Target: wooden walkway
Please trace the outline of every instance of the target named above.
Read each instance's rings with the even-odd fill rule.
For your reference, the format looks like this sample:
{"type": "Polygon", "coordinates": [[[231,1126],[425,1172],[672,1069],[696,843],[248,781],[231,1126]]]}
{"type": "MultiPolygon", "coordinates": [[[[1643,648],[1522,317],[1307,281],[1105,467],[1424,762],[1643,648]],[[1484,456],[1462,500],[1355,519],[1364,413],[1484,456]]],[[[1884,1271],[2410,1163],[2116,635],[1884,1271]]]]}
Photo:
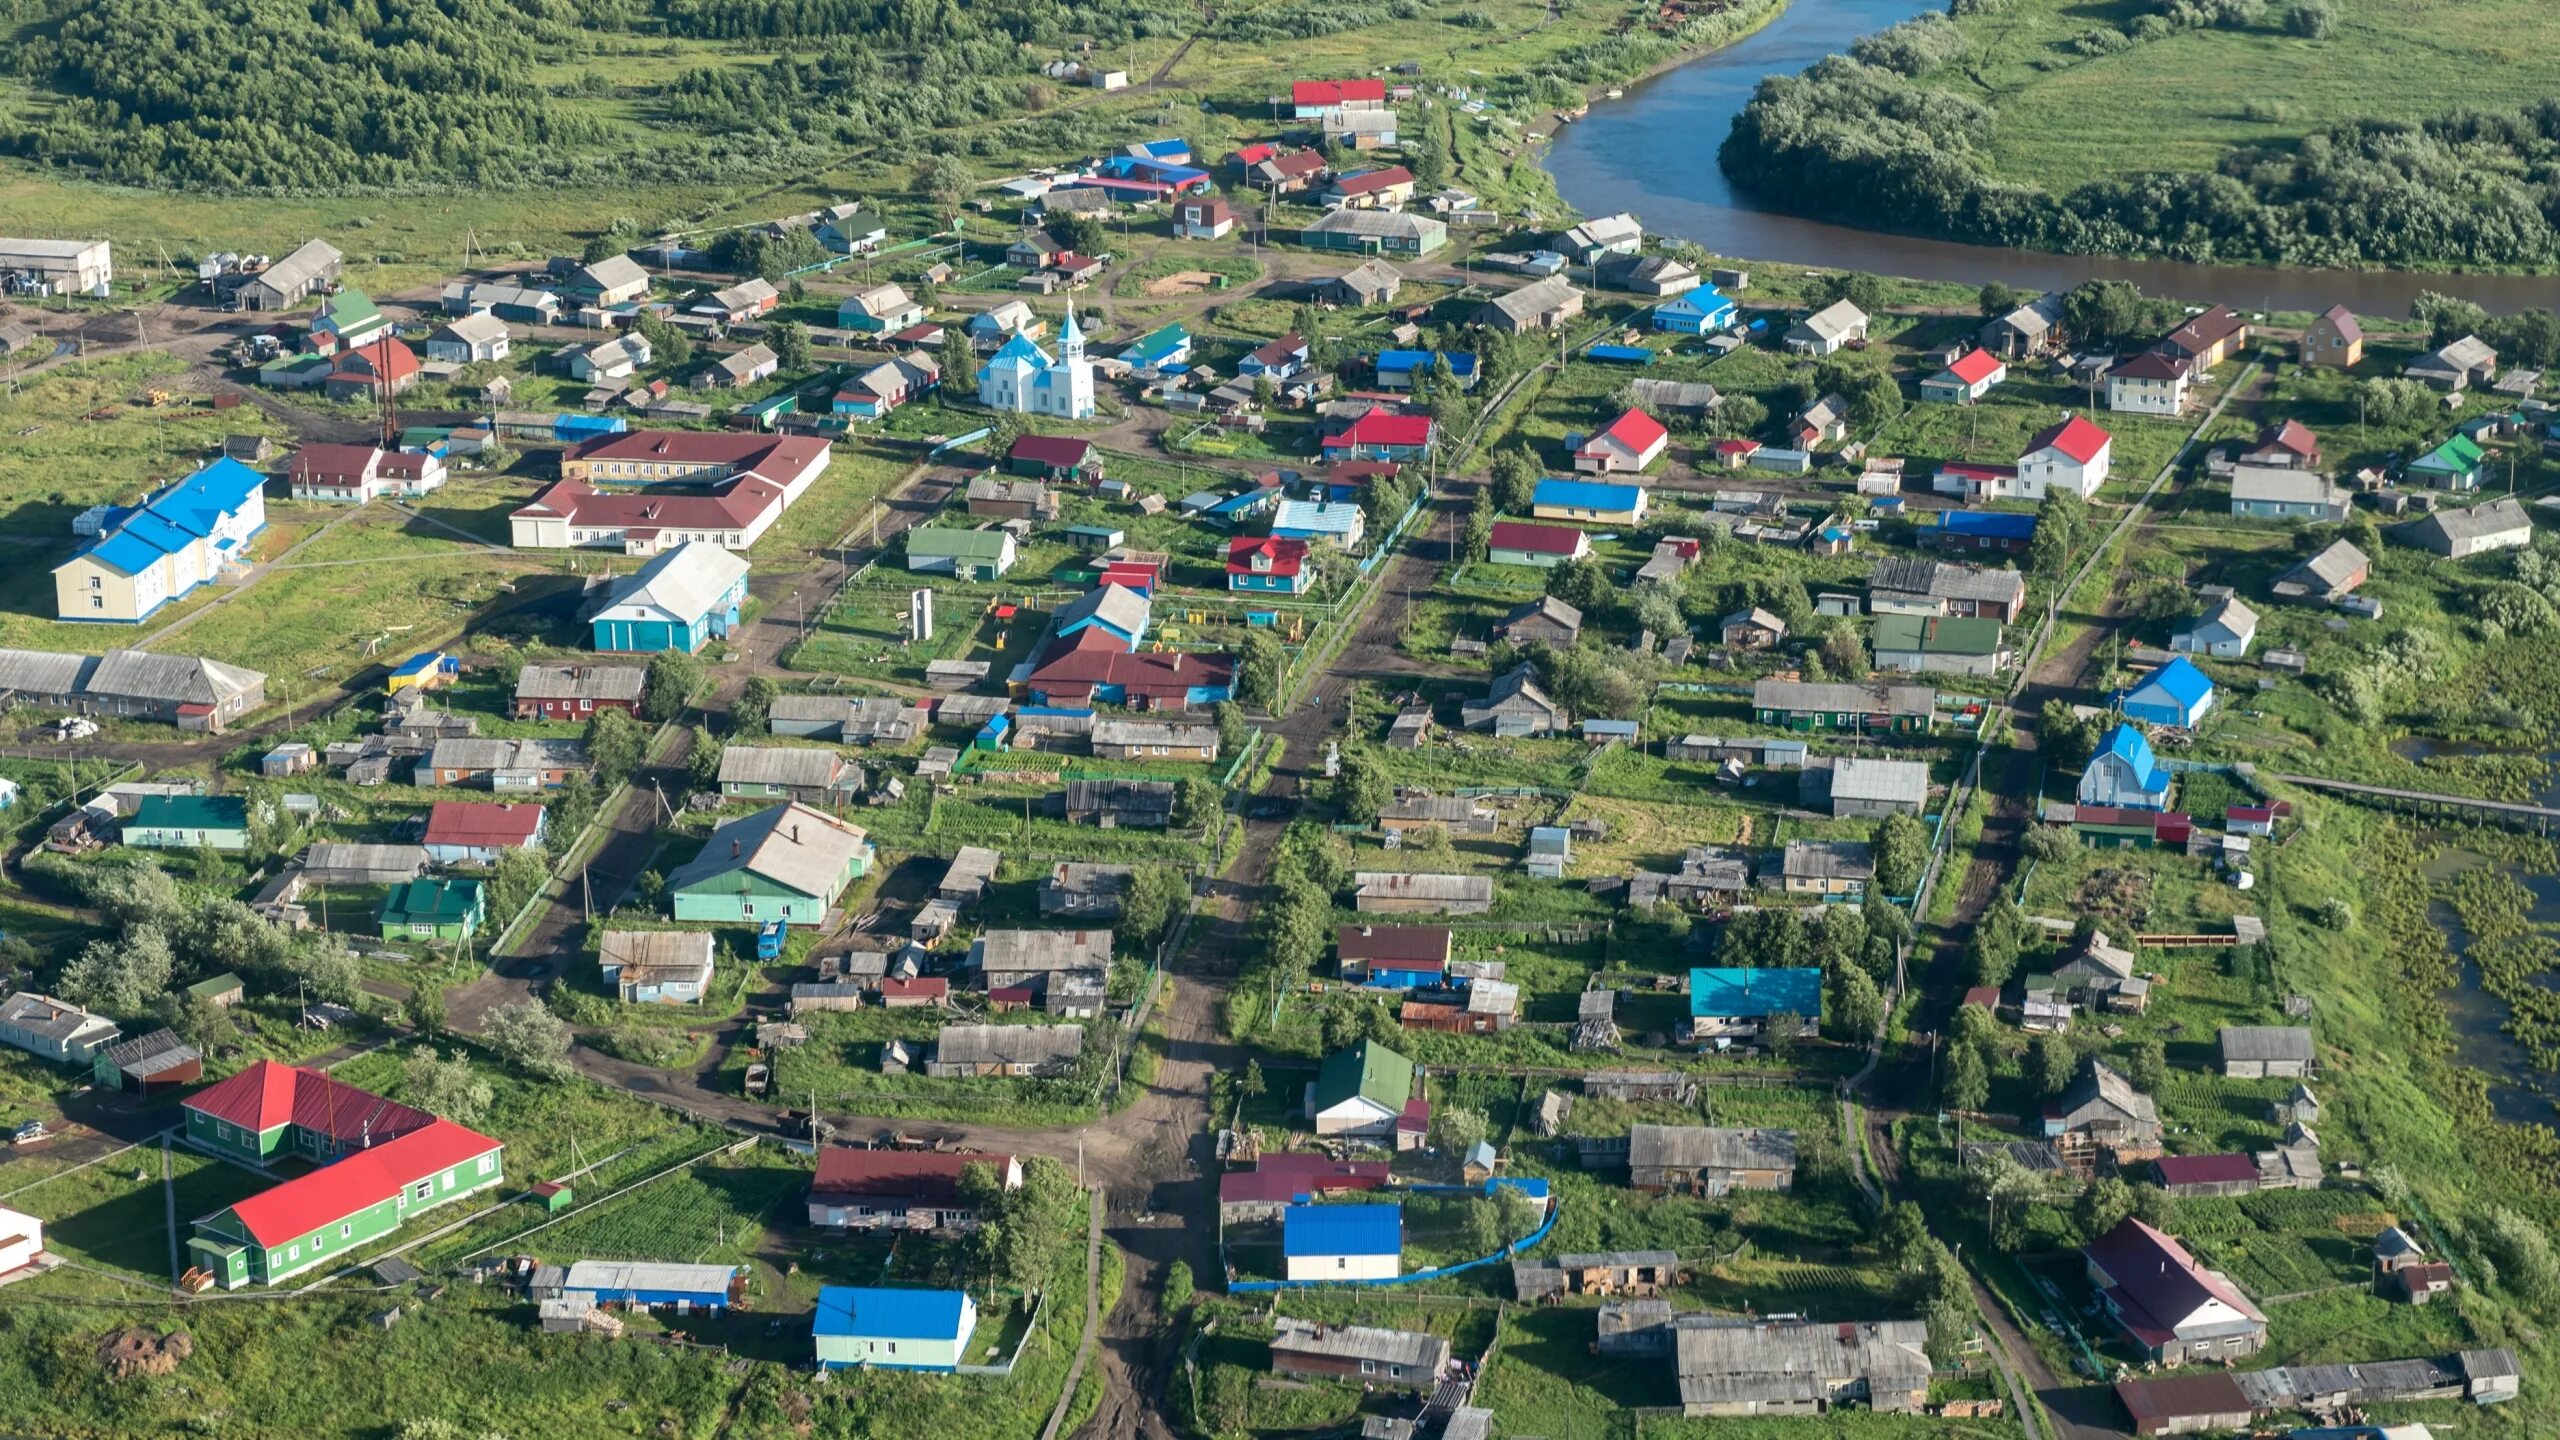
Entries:
{"type": "Polygon", "coordinates": [[[2275,774],[2269,778],[2285,783],[2340,794],[2391,808],[2405,809],[2416,814],[2463,818],[2530,829],[2544,836],[2560,832],[2560,808],[2409,790],[2308,776],[2275,774]]]}

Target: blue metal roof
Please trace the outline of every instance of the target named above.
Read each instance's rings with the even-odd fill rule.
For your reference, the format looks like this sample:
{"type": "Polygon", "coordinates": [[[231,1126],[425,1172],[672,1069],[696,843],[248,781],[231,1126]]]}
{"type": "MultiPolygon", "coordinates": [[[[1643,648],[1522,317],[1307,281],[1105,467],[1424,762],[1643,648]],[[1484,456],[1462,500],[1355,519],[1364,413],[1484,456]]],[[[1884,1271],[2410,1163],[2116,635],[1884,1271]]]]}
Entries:
{"type": "Polygon", "coordinates": [[[1015,714],[1021,717],[1045,717],[1090,718],[1099,713],[1091,707],[1066,707],[1025,705],[1017,707],[1015,714]]]}
{"type": "Polygon", "coordinates": [[[1734,302],[1712,285],[1702,285],[1666,300],[1654,308],[1654,313],[1694,314],[1702,317],[1722,313],[1730,313],[1734,308],[1734,302]]]}
{"type": "Polygon", "coordinates": [[[144,510],[133,515],[119,531],[120,535],[133,537],[163,553],[172,554],[184,551],[206,532],[194,530],[174,523],[156,510],[144,510]]]}
{"type": "Polygon", "coordinates": [[[2166,794],[2170,784],[2168,772],[2158,764],[2156,757],[2144,734],[2132,725],[2120,723],[2107,734],[2100,748],[2100,754],[2118,757],[2130,766],[2137,785],[2145,794],[2166,794]]]}
{"type": "Polygon", "coordinates": [[[1644,487],[1554,478],[1540,480],[1533,493],[1533,504],[1608,511],[1629,510],[1634,508],[1644,497],[1644,487]]]}
{"type": "Polygon", "coordinates": [[[1762,1017],[1783,1012],[1814,1019],[1821,1013],[1822,971],[1816,967],[1760,968],[1695,968],[1690,971],[1690,1010],[1693,1017],[1762,1017]]]}
{"type": "MultiPolygon", "coordinates": [[[[1430,369],[1435,356],[1433,351],[1421,350],[1391,349],[1380,352],[1375,363],[1378,374],[1399,374],[1430,369]]],[[[1473,375],[1477,364],[1477,356],[1471,352],[1444,352],[1454,375],[1460,377],[1473,375]]]]}
{"type": "Polygon", "coordinates": [[[822,1336],[925,1340],[955,1340],[962,1337],[961,1323],[968,1297],[961,1291],[827,1286],[820,1290],[813,1319],[813,1333],[822,1336]]]}
{"type": "Polygon", "coordinates": [[[165,552],[137,536],[120,531],[97,540],[80,553],[121,574],[129,576],[141,574],[164,558],[165,552]]]}
{"type": "Polygon", "coordinates": [[[409,658],[391,672],[392,677],[414,676],[427,673],[437,668],[443,660],[441,652],[429,651],[420,653],[409,658]]]}
{"type": "Polygon", "coordinates": [[[1589,358],[1600,361],[1646,365],[1654,363],[1656,356],[1654,351],[1642,346],[1607,344],[1591,346],[1586,353],[1589,358]]]}
{"type": "Polygon", "coordinates": [[[1945,512],[1939,522],[1947,532],[1992,538],[2018,540],[2030,539],[2036,526],[2036,516],[2024,513],[1958,510],[1945,512]]]}
{"type": "Polygon", "coordinates": [[[1401,1251],[1401,1208],[1395,1204],[1359,1204],[1315,1205],[1291,1205],[1283,1211],[1283,1247],[1285,1256],[1364,1255],[1398,1255],[1401,1251]]]}
{"type": "Polygon", "coordinates": [[[2140,703],[2155,703],[2164,698],[2174,703],[2182,710],[2190,709],[2213,694],[2213,682],[2199,669],[2182,655],[2162,666],[2129,694],[2128,698],[2140,703]]]}

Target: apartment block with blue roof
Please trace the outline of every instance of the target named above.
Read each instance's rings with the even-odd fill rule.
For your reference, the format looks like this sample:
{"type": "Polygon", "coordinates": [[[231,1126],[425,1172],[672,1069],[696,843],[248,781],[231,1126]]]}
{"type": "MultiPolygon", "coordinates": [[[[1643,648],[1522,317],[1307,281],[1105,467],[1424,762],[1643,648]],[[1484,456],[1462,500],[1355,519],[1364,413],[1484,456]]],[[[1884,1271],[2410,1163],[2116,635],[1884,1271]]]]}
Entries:
{"type": "Polygon", "coordinates": [[[2074,796],[2080,805],[2153,810],[2167,809],[2171,785],[2170,772],[2159,762],[2145,735],[2132,724],[2119,723],[2104,737],[2097,752],[2084,771],[2074,796]]]}
{"type": "Polygon", "coordinates": [[[172,484],[134,509],[110,514],[99,535],[54,570],[58,618],[68,621],[136,623],[235,566],[248,564],[247,543],[265,526],[264,475],[226,457],[172,484]]]}

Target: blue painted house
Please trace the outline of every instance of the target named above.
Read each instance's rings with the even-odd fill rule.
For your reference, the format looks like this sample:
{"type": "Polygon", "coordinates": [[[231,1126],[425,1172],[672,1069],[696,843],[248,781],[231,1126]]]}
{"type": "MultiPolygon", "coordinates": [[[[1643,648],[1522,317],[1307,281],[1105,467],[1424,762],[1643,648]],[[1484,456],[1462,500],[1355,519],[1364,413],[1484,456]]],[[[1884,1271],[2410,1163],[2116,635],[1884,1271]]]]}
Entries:
{"type": "Polygon", "coordinates": [[[612,600],[592,621],[592,647],[600,652],[649,653],[672,650],[696,654],[740,624],[747,591],[748,561],[714,544],[691,541],[657,557],[619,585],[612,600]]]}
{"type": "Polygon", "coordinates": [[[1697,335],[1721,332],[1734,324],[1737,314],[1735,303],[1711,285],[1702,285],[1655,306],[1651,313],[1653,328],[1659,331],[1697,335]]]}
{"type": "Polygon", "coordinates": [[[1277,486],[1258,486],[1236,494],[1215,500],[1205,511],[1207,518],[1231,526],[1277,506],[1283,498],[1283,493],[1277,486]]]}
{"type": "Polygon", "coordinates": [[[2152,810],[2166,810],[2170,797],[2170,773],[2159,762],[2145,735],[2132,724],[2120,723],[2109,731],[2081,777],[2074,796],[2079,805],[2152,810]]]}
{"type": "Polygon", "coordinates": [[[1270,533],[1275,537],[1326,542],[1346,551],[1358,549],[1365,535],[1365,517],[1360,506],[1351,502],[1284,500],[1277,506],[1270,533]]]}
{"type": "Polygon", "coordinates": [[[1771,1016],[1794,1016],[1808,1035],[1818,1026],[1822,1004],[1822,971],[1817,967],[1750,968],[1712,967],[1690,970],[1690,1039],[1702,1044],[1759,1035],[1771,1016]]]}
{"type": "Polygon", "coordinates": [[[2155,725],[2195,726],[2210,710],[2215,700],[2215,686],[2199,668],[2182,656],[2169,661],[2123,695],[2119,707],[2127,718],[2155,725]]]}

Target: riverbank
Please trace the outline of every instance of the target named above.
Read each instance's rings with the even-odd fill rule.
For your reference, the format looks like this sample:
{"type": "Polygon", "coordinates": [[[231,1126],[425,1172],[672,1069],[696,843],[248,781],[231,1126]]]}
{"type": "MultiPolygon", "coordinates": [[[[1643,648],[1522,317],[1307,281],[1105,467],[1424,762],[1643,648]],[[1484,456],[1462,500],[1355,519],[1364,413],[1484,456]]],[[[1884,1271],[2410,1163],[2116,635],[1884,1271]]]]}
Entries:
{"type": "Polygon", "coordinates": [[[1995,247],[1871,230],[1869,214],[1849,226],[1777,212],[1735,185],[1712,156],[1766,76],[1797,74],[1867,35],[1943,8],[1933,0],[1797,0],[1781,14],[1731,45],[1656,73],[1560,131],[1542,158],[1562,200],[1586,215],[1632,210],[1655,232],[1689,240],[1740,264],[1792,263],[1976,288],[1992,280],[2030,291],[2062,290],[2090,279],[2127,279],[2149,293],[2203,303],[2225,301],[2257,310],[2317,313],[2341,302],[2362,316],[2402,316],[2425,290],[2460,295],[2502,314],[2551,303],[2550,278],[2515,274],[2262,267],[1995,247]]]}

